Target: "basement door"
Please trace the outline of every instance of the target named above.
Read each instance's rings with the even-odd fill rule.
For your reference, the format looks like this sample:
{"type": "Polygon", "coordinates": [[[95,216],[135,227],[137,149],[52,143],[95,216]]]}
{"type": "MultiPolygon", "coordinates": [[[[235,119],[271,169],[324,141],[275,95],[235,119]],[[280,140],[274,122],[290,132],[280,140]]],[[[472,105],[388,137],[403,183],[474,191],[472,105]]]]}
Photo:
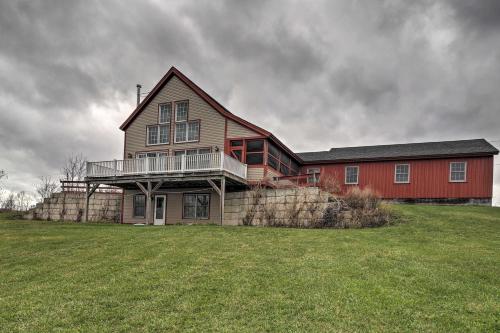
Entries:
{"type": "Polygon", "coordinates": [[[166,195],[156,195],[154,200],[155,204],[154,215],[154,225],[165,225],[166,201],[166,195]]]}

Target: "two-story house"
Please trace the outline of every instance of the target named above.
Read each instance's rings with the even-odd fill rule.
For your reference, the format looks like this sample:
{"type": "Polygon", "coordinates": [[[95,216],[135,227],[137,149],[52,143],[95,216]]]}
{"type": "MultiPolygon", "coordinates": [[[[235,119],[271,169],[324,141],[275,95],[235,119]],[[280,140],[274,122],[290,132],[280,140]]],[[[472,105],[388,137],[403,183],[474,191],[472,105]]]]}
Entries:
{"type": "Polygon", "coordinates": [[[179,223],[223,223],[224,197],[226,191],[242,191],[257,183],[273,186],[273,179],[287,180],[303,186],[315,186],[325,175],[335,175],[342,183],[344,192],[353,186],[371,186],[387,199],[414,200],[418,199],[463,201],[472,199],[491,204],[493,173],[493,155],[499,152],[483,139],[444,142],[332,149],[324,152],[294,153],[270,132],[243,119],[230,112],[173,66],[119,128],[125,132],[123,160],[87,162],[87,199],[101,183],[123,188],[122,223],[174,224],[179,223]]]}

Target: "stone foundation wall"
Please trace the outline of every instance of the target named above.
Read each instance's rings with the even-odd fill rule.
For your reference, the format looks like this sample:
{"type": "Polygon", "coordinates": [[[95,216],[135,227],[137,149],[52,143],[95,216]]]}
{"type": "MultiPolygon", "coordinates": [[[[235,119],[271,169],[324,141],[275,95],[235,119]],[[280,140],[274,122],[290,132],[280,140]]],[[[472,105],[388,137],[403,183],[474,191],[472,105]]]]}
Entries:
{"type": "Polygon", "coordinates": [[[317,188],[299,188],[295,189],[260,189],[256,191],[231,192],[226,194],[224,218],[225,224],[230,225],[295,225],[308,226],[315,220],[323,218],[328,208],[335,204],[331,195],[317,188]]]}
{"type": "MultiPolygon", "coordinates": [[[[84,217],[85,203],[85,192],[59,192],[54,194],[49,198],[44,199],[44,201],[39,203],[25,215],[25,219],[35,219],[61,221],[63,220],[70,221],[83,221],[84,217]]],[[[121,193],[106,193],[96,192],[90,197],[89,204],[89,221],[102,221],[119,222],[121,214],[121,203],[122,197],[121,193]]]]}

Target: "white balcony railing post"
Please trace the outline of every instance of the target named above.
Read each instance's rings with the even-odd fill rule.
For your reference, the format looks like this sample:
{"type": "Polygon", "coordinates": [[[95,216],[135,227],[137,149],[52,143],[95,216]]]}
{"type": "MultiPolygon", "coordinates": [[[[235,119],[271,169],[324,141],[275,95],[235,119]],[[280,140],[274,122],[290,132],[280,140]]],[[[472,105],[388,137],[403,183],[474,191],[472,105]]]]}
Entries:
{"type": "Polygon", "coordinates": [[[219,161],[220,166],[220,170],[224,170],[224,160],[225,155],[223,151],[221,151],[220,154],[219,159],[220,157],[220,163],[219,161]]]}
{"type": "Polygon", "coordinates": [[[186,154],[182,154],[184,155],[181,155],[181,172],[184,172],[186,168],[186,154]]]}
{"type": "Polygon", "coordinates": [[[113,168],[114,172],[114,176],[117,176],[117,161],[118,160],[114,159],[114,166],[113,168]]]}

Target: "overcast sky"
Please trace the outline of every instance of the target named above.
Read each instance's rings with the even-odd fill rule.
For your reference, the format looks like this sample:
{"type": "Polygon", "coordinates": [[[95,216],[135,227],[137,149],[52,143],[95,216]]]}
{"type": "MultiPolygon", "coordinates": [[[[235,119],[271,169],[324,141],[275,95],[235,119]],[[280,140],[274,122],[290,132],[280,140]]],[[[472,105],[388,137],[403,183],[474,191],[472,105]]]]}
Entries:
{"type": "MultiPolygon", "coordinates": [[[[477,138],[485,138],[500,147],[500,1],[303,1],[87,1],[11,1],[0,2],[0,169],[4,169],[10,174],[5,184],[10,191],[31,190],[40,175],[57,176],[65,156],[79,151],[92,160],[109,160],[122,157],[123,133],[117,128],[133,110],[135,103],[135,85],[140,82],[148,92],[173,64],[234,113],[271,131],[295,151],[327,150],[331,147],[477,138]]],[[[500,166],[496,164],[495,175],[496,202],[500,202],[500,166]]]]}

